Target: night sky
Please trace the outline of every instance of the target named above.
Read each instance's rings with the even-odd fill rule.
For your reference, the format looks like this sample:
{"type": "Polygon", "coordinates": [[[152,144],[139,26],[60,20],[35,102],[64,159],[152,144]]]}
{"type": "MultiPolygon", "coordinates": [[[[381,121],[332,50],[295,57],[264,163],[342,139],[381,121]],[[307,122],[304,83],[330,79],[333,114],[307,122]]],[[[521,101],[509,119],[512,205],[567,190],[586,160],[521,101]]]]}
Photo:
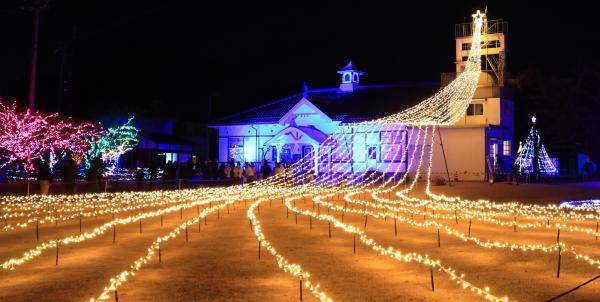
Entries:
{"type": "MultiPolygon", "coordinates": [[[[432,1],[398,1],[324,2],[314,5],[299,1],[280,1],[278,5],[262,5],[255,1],[246,1],[241,4],[229,1],[75,1],[51,0],[42,17],[39,55],[38,108],[48,111],[56,111],[90,118],[98,114],[130,114],[176,118],[203,122],[207,119],[208,97],[213,96],[212,117],[230,113],[300,91],[304,80],[311,87],[335,87],[340,83],[336,72],[350,60],[367,74],[362,78],[363,84],[381,84],[401,81],[438,80],[440,73],[454,71],[454,24],[470,20],[475,9],[488,7],[489,19],[505,19],[510,23],[508,65],[513,74],[533,69],[546,73],[567,76],[584,66],[598,69],[600,59],[597,14],[591,4],[579,5],[570,0],[568,7],[548,1],[538,4],[510,1],[488,2],[468,1],[436,3],[432,1]],[[59,98],[60,70],[64,50],[66,96],[59,98]]],[[[2,39],[0,50],[0,97],[26,103],[31,53],[32,13],[20,8],[29,1],[3,0],[0,5],[0,31],[2,39]]]]}

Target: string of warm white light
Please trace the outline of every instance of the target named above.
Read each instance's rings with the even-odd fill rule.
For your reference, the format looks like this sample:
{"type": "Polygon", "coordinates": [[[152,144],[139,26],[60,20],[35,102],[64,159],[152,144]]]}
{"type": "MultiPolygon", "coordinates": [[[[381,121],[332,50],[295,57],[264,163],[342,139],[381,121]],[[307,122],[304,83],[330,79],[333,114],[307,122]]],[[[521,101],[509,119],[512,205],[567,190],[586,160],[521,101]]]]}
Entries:
{"type": "Polygon", "coordinates": [[[364,244],[382,255],[390,257],[396,260],[408,263],[414,262],[434,268],[449,275],[451,280],[455,282],[464,289],[467,289],[481,296],[486,300],[495,301],[508,301],[507,297],[501,298],[491,294],[488,287],[482,289],[465,280],[464,274],[459,274],[452,268],[442,265],[441,261],[432,259],[427,255],[423,256],[415,252],[408,253],[404,253],[399,250],[392,247],[386,248],[380,245],[373,239],[360,229],[351,225],[346,224],[338,220],[334,216],[323,214],[318,214],[309,210],[301,209],[293,206],[291,202],[294,198],[286,198],[284,202],[286,206],[290,211],[306,216],[310,216],[317,220],[330,222],[334,227],[339,228],[346,232],[356,234],[360,240],[364,244]]]}
{"type": "MultiPolygon", "coordinates": [[[[0,218],[5,220],[5,226],[1,229],[4,231],[9,231],[27,227],[33,223],[37,223],[42,224],[56,222],[66,222],[73,219],[82,218],[96,217],[109,214],[115,214],[150,209],[172,204],[184,203],[186,199],[196,198],[200,195],[204,195],[204,191],[180,191],[169,195],[164,192],[160,191],[149,193],[123,193],[122,198],[115,199],[113,198],[98,200],[90,199],[84,197],[79,199],[72,198],[67,198],[67,202],[61,199],[61,203],[49,201],[34,205],[24,203],[17,209],[12,209],[15,211],[4,211],[0,218]],[[11,219],[11,223],[8,223],[8,219],[11,219]]],[[[52,198],[44,196],[42,200],[52,198]]]]}
{"type": "Polygon", "coordinates": [[[112,228],[118,225],[125,225],[145,219],[155,217],[177,211],[211,203],[213,202],[217,202],[222,198],[213,198],[208,200],[189,202],[159,210],[139,214],[122,218],[116,218],[98,227],[96,227],[91,231],[69,236],[59,240],[51,240],[38,245],[34,248],[26,252],[20,257],[16,258],[12,258],[1,263],[1,267],[4,269],[14,270],[16,266],[21,265],[41,255],[45,250],[54,248],[59,244],[69,244],[80,243],[89,239],[95,238],[105,233],[112,228]]]}
{"type": "Polygon", "coordinates": [[[166,235],[158,237],[150,246],[147,250],[147,254],[139,258],[126,270],[109,279],[109,285],[105,287],[96,300],[90,298],[90,302],[99,301],[105,301],[110,299],[110,293],[117,291],[118,287],[127,281],[131,277],[135,276],[136,271],[140,270],[142,266],[148,263],[160,248],[161,244],[175,238],[188,227],[197,223],[209,214],[224,208],[229,205],[234,203],[236,201],[230,200],[207,208],[203,210],[198,216],[181,224],[166,235]]]}
{"type": "Polygon", "coordinates": [[[279,267],[285,272],[303,281],[303,285],[318,299],[321,301],[333,301],[324,291],[320,290],[320,285],[312,282],[310,273],[304,270],[299,264],[291,263],[282,255],[274,247],[266,238],[264,234],[259,220],[255,213],[256,208],[266,199],[257,199],[257,201],[252,204],[248,210],[247,214],[252,224],[252,228],[255,234],[257,239],[260,243],[260,247],[264,247],[276,260],[279,267]]]}
{"type": "MultiPolygon", "coordinates": [[[[443,231],[447,234],[467,242],[471,242],[483,248],[491,248],[506,249],[512,251],[518,250],[523,252],[532,251],[545,252],[543,253],[555,252],[559,250],[570,253],[578,260],[585,260],[588,264],[600,269],[600,259],[596,258],[592,256],[576,252],[575,248],[567,245],[564,241],[545,245],[540,243],[534,244],[526,244],[511,242],[503,242],[487,240],[466,234],[432,219],[420,222],[412,218],[394,213],[393,209],[384,208],[386,211],[382,213],[359,208],[349,208],[345,207],[321,200],[323,195],[312,198],[313,202],[337,212],[343,212],[349,214],[367,215],[376,219],[391,218],[398,222],[406,224],[413,227],[426,229],[432,227],[443,231]]],[[[383,207],[375,203],[353,201],[352,203],[373,207],[378,209],[383,207]]],[[[411,213],[421,217],[420,213],[411,213]]],[[[333,194],[328,195],[333,197],[333,194]]]]}
{"type": "Polygon", "coordinates": [[[332,300],[300,264],[289,262],[266,237],[257,212],[261,203],[282,198],[287,210],[325,222],[357,236],[361,242],[381,255],[406,263],[417,263],[444,273],[461,288],[471,291],[487,300],[508,301],[491,293],[489,288],[476,287],[453,269],[430,257],[415,252],[405,253],[393,247],[386,248],[380,245],[359,228],[338,220],[333,216],[296,207],[297,200],[311,198],[314,205],[345,214],[362,215],[379,219],[392,219],[418,230],[433,228],[480,248],[547,253],[552,252],[567,253],[592,266],[600,268],[600,259],[579,252],[574,245],[562,241],[552,244],[514,242],[483,238],[459,231],[446,223],[452,220],[466,219],[498,227],[509,227],[522,229],[561,230],[599,237],[598,224],[595,229],[585,224],[598,223],[600,216],[597,211],[568,210],[554,206],[528,205],[516,202],[500,203],[484,200],[470,200],[434,193],[431,189],[432,164],[434,156],[435,132],[444,126],[450,126],[463,117],[476,89],[481,69],[481,47],[486,27],[484,14],[474,14],[472,43],[464,70],[457,78],[433,96],[406,110],[377,119],[360,123],[343,124],[321,144],[319,153],[315,148],[284,173],[255,183],[218,188],[140,193],[98,194],[18,197],[14,196],[0,197],[0,219],[4,219],[4,232],[27,227],[33,223],[66,222],[82,217],[95,217],[120,213],[123,217],[116,218],[78,235],[68,235],[62,239],[45,242],[28,251],[24,255],[6,260],[2,265],[2,269],[14,269],[59,244],[73,244],[97,237],[114,227],[198,206],[198,215],[192,219],[186,220],[166,235],[158,237],[148,248],[146,254],[137,259],[130,267],[110,279],[96,300],[102,301],[110,299],[112,294],[151,260],[165,242],[177,237],[185,229],[210,214],[241,201],[251,202],[247,215],[260,248],[266,249],[275,259],[280,269],[301,281],[301,285],[322,301],[332,300]],[[383,131],[392,132],[391,144],[397,146],[394,152],[382,154],[374,167],[367,160],[354,162],[354,158],[367,158],[366,137],[383,131]],[[315,171],[324,160],[333,154],[352,159],[350,164],[341,160],[324,171],[315,171]],[[421,177],[426,178],[424,187],[425,199],[414,195],[421,177]],[[356,131],[365,134],[365,146],[354,148],[361,141],[354,138],[356,131]],[[400,158],[400,164],[385,164],[386,160],[400,158]],[[423,217],[423,221],[414,220],[415,215],[423,217]],[[405,145],[414,144],[411,151],[405,145]],[[200,213],[199,206],[207,206],[200,213]],[[407,162],[402,172],[402,162],[407,162]]]}

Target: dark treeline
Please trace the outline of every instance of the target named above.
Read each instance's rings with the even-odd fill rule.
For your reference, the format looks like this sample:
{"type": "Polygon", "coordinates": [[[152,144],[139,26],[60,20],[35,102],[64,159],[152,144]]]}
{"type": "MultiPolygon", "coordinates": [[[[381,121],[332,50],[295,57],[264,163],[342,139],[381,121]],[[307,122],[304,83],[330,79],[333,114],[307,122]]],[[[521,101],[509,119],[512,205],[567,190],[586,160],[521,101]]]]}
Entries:
{"type": "Polygon", "coordinates": [[[516,135],[516,140],[524,140],[531,124],[530,119],[533,114],[538,118],[536,123],[542,132],[542,137],[550,155],[567,152],[582,152],[588,154],[596,164],[600,162],[600,70],[590,66],[584,66],[570,73],[562,74],[541,71],[537,69],[529,68],[518,74],[518,87],[515,97],[516,111],[515,115],[516,135]]]}

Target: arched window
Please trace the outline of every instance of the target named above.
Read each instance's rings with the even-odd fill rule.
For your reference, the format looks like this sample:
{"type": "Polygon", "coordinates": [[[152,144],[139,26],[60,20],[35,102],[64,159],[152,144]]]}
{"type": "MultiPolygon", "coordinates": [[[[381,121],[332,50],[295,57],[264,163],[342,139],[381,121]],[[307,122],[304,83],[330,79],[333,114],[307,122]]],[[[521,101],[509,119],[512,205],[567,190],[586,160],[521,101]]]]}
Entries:
{"type": "Polygon", "coordinates": [[[356,73],[354,73],[353,77],[353,81],[357,83],[358,83],[359,79],[358,74],[356,73]]]}
{"type": "Polygon", "coordinates": [[[344,79],[343,81],[347,83],[351,81],[351,78],[350,73],[345,73],[344,75],[344,79]]]}

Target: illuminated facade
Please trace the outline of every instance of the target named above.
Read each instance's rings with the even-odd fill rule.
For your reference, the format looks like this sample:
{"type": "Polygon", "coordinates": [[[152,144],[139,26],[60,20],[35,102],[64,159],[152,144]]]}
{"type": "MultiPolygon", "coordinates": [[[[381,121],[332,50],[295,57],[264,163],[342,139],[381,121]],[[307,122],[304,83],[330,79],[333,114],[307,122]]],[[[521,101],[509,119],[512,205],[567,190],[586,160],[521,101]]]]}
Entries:
{"type": "MultiPolygon", "coordinates": [[[[361,125],[355,123],[379,118],[412,106],[419,100],[430,96],[439,90],[440,82],[406,82],[388,85],[360,85],[361,78],[365,73],[355,68],[351,62],[337,72],[341,75],[340,87],[317,89],[305,87],[302,92],[214,121],[211,127],[219,130],[219,162],[226,162],[232,159],[238,162],[294,162],[307,155],[319,154],[310,170],[317,173],[350,170],[357,173],[372,170],[406,172],[410,153],[412,149],[431,148],[429,144],[421,145],[415,142],[417,136],[401,125],[383,130],[383,126],[361,125]],[[325,140],[331,135],[342,130],[344,134],[333,142],[325,140]]],[[[436,136],[441,138],[443,149],[438,138],[433,146],[435,154],[446,155],[433,158],[432,174],[447,177],[446,164],[452,179],[469,180],[481,180],[487,178],[488,173],[503,164],[502,171],[509,171],[513,158],[514,151],[513,114],[514,108],[509,88],[505,87],[506,78],[505,37],[507,26],[503,20],[488,21],[486,33],[483,37],[482,71],[477,89],[464,117],[451,126],[438,128],[436,136]]],[[[445,86],[463,70],[469,48],[464,46],[471,44],[471,23],[456,24],[456,72],[442,74],[441,85],[445,86]]]]}

